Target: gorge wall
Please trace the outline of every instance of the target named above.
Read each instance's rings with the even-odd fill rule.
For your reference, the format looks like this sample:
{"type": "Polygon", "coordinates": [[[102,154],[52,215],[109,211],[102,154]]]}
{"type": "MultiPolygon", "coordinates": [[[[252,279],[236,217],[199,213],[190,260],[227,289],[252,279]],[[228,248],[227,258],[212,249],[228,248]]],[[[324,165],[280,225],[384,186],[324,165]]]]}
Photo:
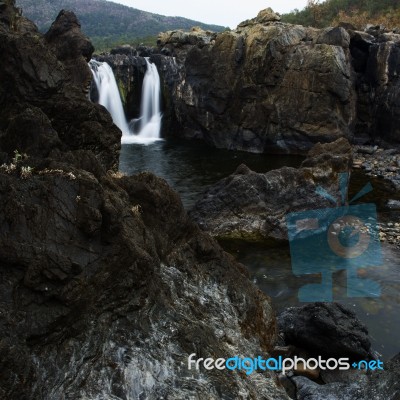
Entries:
{"type": "Polygon", "coordinates": [[[240,354],[253,356],[266,354],[276,340],[276,323],[269,299],[250,282],[244,267],[223,251],[211,237],[201,231],[188,217],[177,194],[161,179],[147,172],[130,178],[115,173],[119,154],[121,134],[104,108],[89,101],[87,91],[91,73],[87,64],[93,49],[87,38],[83,36],[74,13],[62,11],[46,35],[41,35],[32,23],[20,16],[12,0],[0,2],[0,74],[2,81],[0,92],[0,396],[4,399],[134,399],[187,398],[200,399],[239,398],[244,392],[249,399],[288,399],[273,374],[243,374],[187,369],[188,354],[195,353],[200,357],[228,357],[240,354]]]}
{"type": "MultiPolygon", "coordinates": [[[[280,17],[268,8],[260,12],[256,18],[241,23],[236,30],[216,34],[195,28],[191,32],[173,31],[160,34],[157,48],[148,54],[157,65],[164,85],[164,134],[201,139],[216,147],[257,152],[290,153],[304,153],[318,142],[330,142],[340,137],[363,142],[374,141],[379,143],[383,141],[399,142],[399,64],[400,35],[372,28],[367,32],[358,32],[340,27],[320,29],[292,25],[280,22],[280,17]]],[[[134,64],[124,52],[128,52],[127,47],[101,57],[115,67],[117,78],[122,82],[135,79],[127,69],[134,64]]],[[[128,103],[132,97],[130,87],[122,84],[128,103]]]]}

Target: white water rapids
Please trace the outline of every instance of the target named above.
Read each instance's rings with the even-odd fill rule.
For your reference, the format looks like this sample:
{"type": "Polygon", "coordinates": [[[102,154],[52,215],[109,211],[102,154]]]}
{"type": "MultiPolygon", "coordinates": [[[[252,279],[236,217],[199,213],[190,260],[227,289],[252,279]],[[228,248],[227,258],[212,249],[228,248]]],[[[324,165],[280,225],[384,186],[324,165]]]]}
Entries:
{"type": "Polygon", "coordinates": [[[115,124],[119,127],[122,132],[121,143],[133,143],[150,144],[158,140],[161,140],[160,135],[162,115],[160,109],[160,78],[155,64],[150,63],[149,59],[145,57],[147,68],[143,81],[141,103],[141,114],[139,118],[128,122],[125,116],[123,107],[117,83],[113,72],[110,66],[105,62],[99,62],[95,60],[91,60],[89,64],[99,95],[98,102],[106,108],[110,113],[115,124]]]}

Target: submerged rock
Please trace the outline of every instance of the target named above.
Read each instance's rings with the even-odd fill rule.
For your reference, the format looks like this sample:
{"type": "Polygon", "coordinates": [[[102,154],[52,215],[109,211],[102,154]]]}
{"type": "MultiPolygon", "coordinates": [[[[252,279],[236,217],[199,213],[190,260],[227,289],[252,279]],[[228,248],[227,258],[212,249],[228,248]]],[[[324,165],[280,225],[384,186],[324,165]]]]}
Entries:
{"type": "Polygon", "coordinates": [[[332,203],[316,192],[317,186],[321,186],[335,198],[340,199],[338,173],[348,171],[352,163],[351,147],[346,139],[340,139],[330,144],[318,144],[311,150],[299,169],[286,167],[264,173],[256,173],[244,166],[240,166],[234,174],[220,181],[208,189],[190,212],[191,217],[199,224],[201,228],[220,238],[239,238],[253,241],[271,239],[287,240],[286,215],[290,212],[332,207],[332,203]]]}

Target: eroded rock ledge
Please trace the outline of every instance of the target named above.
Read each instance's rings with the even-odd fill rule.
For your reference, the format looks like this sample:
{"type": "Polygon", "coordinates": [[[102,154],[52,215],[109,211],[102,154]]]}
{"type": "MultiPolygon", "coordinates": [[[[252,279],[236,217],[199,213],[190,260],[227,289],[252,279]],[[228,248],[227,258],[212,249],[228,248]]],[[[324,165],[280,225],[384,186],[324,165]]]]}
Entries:
{"type": "Polygon", "coordinates": [[[287,240],[286,216],[288,213],[313,209],[332,207],[332,203],[316,192],[317,186],[321,186],[335,198],[340,198],[339,173],[348,172],[352,164],[352,151],[349,142],[345,139],[339,139],[329,144],[318,144],[309,152],[308,156],[298,169],[287,167],[265,173],[256,173],[244,165],[240,166],[234,174],[220,181],[208,189],[190,212],[190,216],[198,223],[201,228],[219,238],[242,239],[253,241],[263,241],[267,239],[287,240]]]}
{"type": "Polygon", "coordinates": [[[233,31],[220,33],[213,36],[205,32],[170,32],[160,35],[158,44],[161,53],[176,57],[177,62],[182,65],[181,76],[171,93],[178,121],[182,126],[185,137],[200,138],[217,147],[257,152],[306,153],[316,142],[331,142],[342,136],[350,140],[399,143],[399,86],[399,49],[400,35],[380,30],[359,32],[337,27],[318,29],[283,23],[271,9],[260,11],[257,17],[242,23],[233,31]]]}

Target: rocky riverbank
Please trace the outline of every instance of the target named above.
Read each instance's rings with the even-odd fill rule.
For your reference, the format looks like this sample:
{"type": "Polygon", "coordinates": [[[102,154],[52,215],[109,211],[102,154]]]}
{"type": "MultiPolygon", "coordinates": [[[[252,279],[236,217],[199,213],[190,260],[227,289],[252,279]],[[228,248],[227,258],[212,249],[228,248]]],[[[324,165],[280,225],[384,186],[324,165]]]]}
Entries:
{"type": "Polygon", "coordinates": [[[268,354],[276,339],[276,323],[269,299],[249,281],[245,268],[237,263],[189,219],[177,194],[162,180],[149,173],[124,178],[116,173],[121,135],[104,108],[90,102],[86,97],[90,72],[87,62],[93,48],[80,31],[77,19],[71,12],[62,11],[46,35],[40,35],[32,24],[21,16],[11,0],[0,3],[0,73],[2,80],[0,91],[0,315],[0,397],[6,399],[116,399],[205,398],[239,398],[242,394],[255,399],[288,399],[273,373],[246,375],[214,370],[187,370],[188,354],[196,353],[200,357],[223,357],[268,354]]]}
{"type": "Polygon", "coordinates": [[[384,149],[377,146],[352,146],[343,139],[329,144],[317,145],[309,154],[299,169],[285,168],[265,173],[256,173],[243,165],[231,176],[210,187],[199,200],[190,212],[191,217],[205,230],[220,239],[239,239],[251,241],[287,240],[286,218],[287,213],[330,207],[334,205],[316,191],[317,186],[321,186],[336,199],[340,199],[338,173],[343,172],[370,181],[373,188],[373,195],[365,199],[377,203],[379,214],[379,238],[383,242],[400,247],[400,177],[399,173],[400,149],[384,149]]]}
{"type": "Polygon", "coordinates": [[[292,212],[332,207],[331,201],[319,194],[316,189],[321,186],[336,199],[340,199],[339,173],[349,172],[352,164],[352,151],[349,142],[345,139],[339,139],[333,143],[316,145],[309,153],[307,157],[298,169],[285,167],[265,173],[256,173],[243,165],[232,175],[211,186],[190,212],[190,216],[197,222],[202,229],[221,239],[239,239],[252,241],[279,240],[287,240],[287,228],[286,215],[292,212]]]}
{"type": "Polygon", "coordinates": [[[379,193],[378,197],[380,201],[381,216],[379,224],[380,238],[381,241],[400,248],[400,149],[396,148],[386,149],[376,146],[354,146],[353,153],[353,169],[362,171],[363,174],[370,179],[376,189],[379,193]]]}
{"type": "MultiPolygon", "coordinates": [[[[74,13],[62,11],[46,35],[40,35],[32,24],[21,16],[11,0],[0,2],[0,73],[3,78],[0,93],[0,397],[7,399],[146,399],[219,398],[288,399],[286,379],[272,372],[252,373],[187,368],[190,353],[202,358],[271,356],[279,343],[277,322],[269,298],[253,285],[246,269],[221,249],[217,242],[195,224],[186,213],[177,194],[161,179],[148,172],[126,178],[117,172],[121,134],[104,108],[90,102],[87,97],[91,74],[87,64],[93,50],[89,40],[80,31],[79,23],[74,13]]],[[[279,209],[285,201],[292,202],[297,209],[310,204],[310,195],[320,183],[331,193],[338,194],[338,173],[348,169],[353,161],[348,140],[340,139],[333,143],[314,146],[299,170],[285,168],[284,173],[254,174],[244,166],[224,182],[238,182],[237,194],[247,193],[248,177],[252,179],[249,202],[265,212],[265,207],[271,203],[271,230],[259,230],[259,234],[282,235],[282,216],[279,209]],[[270,189],[255,203],[253,196],[266,187],[270,189]]],[[[325,318],[330,308],[316,305],[319,317],[319,332],[310,321],[316,309],[289,310],[279,319],[279,328],[284,339],[283,345],[305,346],[310,353],[310,338],[317,330],[319,350],[329,346],[325,333],[335,324],[340,326],[328,340],[338,340],[335,355],[371,356],[368,334],[349,311],[335,308],[331,319],[325,318]],[[304,336],[294,337],[290,324],[281,323],[285,316],[292,323],[293,313],[298,319],[295,325],[304,336]]],[[[294,377],[297,399],[318,399],[319,392],[340,400],[340,393],[350,393],[348,399],[386,399],[398,394],[398,360],[393,360],[386,370],[368,377],[368,385],[342,383],[330,385],[334,378],[323,378],[326,385],[321,386],[303,376],[294,377]]],[[[245,22],[241,29],[259,29],[260,24],[279,23],[268,13],[261,13],[258,20],[245,22]]],[[[189,43],[188,52],[218,44],[218,38],[208,34],[210,41],[189,43]]],[[[314,196],[313,206],[326,206],[326,200],[314,196]]]]}
{"type": "Polygon", "coordinates": [[[325,364],[321,368],[309,369],[301,360],[289,373],[280,376],[280,381],[284,386],[292,399],[303,400],[358,400],[371,399],[375,400],[396,399],[400,396],[400,374],[398,369],[400,361],[400,353],[388,362],[378,364],[378,355],[373,352],[366,327],[358,320],[354,313],[337,303],[314,303],[299,307],[291,307],[280,314],[278,320],[281,342],[279,347],[275,348],[274,354],[286,357],[297,357],[307,360],[321,356],[326,360],[333,358],[347,357],[351,363],[356,362],[349,370],[330,370],[325,364]],[[373,369],[358,369],[357,360],[365,360],[372,363],[373,369]]]}

